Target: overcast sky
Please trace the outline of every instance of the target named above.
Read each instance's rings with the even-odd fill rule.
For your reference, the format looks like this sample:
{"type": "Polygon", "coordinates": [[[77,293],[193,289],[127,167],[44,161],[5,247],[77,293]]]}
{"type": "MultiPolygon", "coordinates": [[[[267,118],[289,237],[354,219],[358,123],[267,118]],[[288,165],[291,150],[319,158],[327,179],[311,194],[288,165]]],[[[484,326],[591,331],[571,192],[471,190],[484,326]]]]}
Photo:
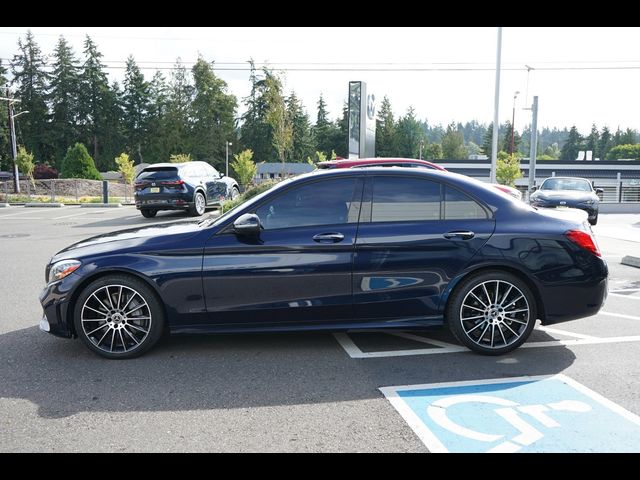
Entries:
{"type": "MultiPolygon", "coordinates": [[[[363,80],[380,101],[385,94],[389,97],[396,115],[402,115],[411,104],[419,117],[433,124],[473,120],[488,123],[493,120],[497,27],[470,28],[263,28],[217,27],[204,28],[108,27],[30,27],[45,55],[51,53],[59,35],[64,35],[79,54],[85,34],[92,36],[103,55],[111,80],[121,81],[125,58],[131,53],[150,79],[158,66],[170,67],[177,57],[190,66],[199,54],[219,67],[244,69],[249,58],[286,71],[286,91],[295,90],[315,122],[316,102],[321,92],[325,96],[332,119],[340,114],[350,80],[363,80]],[[390,71],[293,71],[300,69],[394,69],[390,71]]],[[[530,104],[533,95],[539,95],[539,126],[561,127],[575,125],[586,134],[592,125],[640,129],[640,28],[540,28],[504,27],[503,34],[500,122],[511,118],[514,92],[521,91],[516,102],[516,126],[519,130],[530,121],[530,113],[521,109],[530,104]],[[528,75],[526,65],[533,68],[528,75]]],[[[220,70],[216,73],[229,84],[230,91],[240,99],[249,93],[248,70],[220,70]]],[[[11,58],[17,51],[17,41],[29,27],[0,27],[0,58],[11,58]]],[[[240,102],[240,113],[245,109],[240,102]]]]}

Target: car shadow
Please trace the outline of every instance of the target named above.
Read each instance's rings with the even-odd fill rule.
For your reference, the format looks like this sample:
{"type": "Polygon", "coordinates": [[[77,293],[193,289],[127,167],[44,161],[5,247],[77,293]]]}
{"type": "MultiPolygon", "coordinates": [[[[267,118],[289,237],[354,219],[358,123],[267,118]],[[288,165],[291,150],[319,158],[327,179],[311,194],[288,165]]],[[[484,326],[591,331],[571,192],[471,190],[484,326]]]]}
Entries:
{"type": "Polygon", "coordinates": [[[479,356],[470,352],[434,355],[362,359],[351,359],[329,333],[260,334],[170,337],[162,340],[152,351],[137,359],[116,361],[105,360],[88,351],[79,340],[66,340],[43,334],[35,327],[0,334],[0,350],[3,360],[0,364],[0,397],[27,400],[37,405],[40,417],[59,418],[90,411],[182,411],[325,403],[380,398],[378,387],[384,386],[470,380],[531,375],[555,374],[563,371],[575,361],[574,353],[564,347],[520,349],[502,357],[479,356]]]}
{"type": "Polygon", "coordinates": [[[146,218],[136,211],[129,215],[124,217],[112,218],[106,218],[103,220],[97,220],[90,223],[79,223],[73,226],[73,228],[118,227],[135,227],[151,225],[160,223],[177,222],[198,222],[212,215],[217,218],[218,214],[216,210],[210,211],[199,217],[190,216],[187,212],[179,211],[174,211],[158,212],[157,216],[153,218],[146,218]]]}

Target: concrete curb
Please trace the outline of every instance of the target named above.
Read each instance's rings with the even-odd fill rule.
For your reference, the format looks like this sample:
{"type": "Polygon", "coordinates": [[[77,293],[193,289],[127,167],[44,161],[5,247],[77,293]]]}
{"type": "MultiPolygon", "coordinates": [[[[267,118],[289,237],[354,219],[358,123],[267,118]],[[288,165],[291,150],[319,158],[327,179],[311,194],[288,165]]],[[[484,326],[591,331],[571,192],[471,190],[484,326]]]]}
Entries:
{"type": "Polygon", "coordinates": [[[31,203],[27,203],[23,206],[27,207],[31,207],[60,208],[66,206],[62,203],[55,203],[33,202],[31,203]]]}
{"type": "Polygon", "coordinates": [[[0,203],[0,208],[6,208],[10,207],[10,204],[8,203],[0,203]]]}
{"type": "Polygon", "coordinates": [[[638,268],[640,268],[640,257],[628,256],[622,257],[621,264],[638,268]]]}
{"type": "Polygon", "coordinates": [[[101,203],[89,203],[85,204],[81,204],[80,207],[83,208],[118,208],[123,206],[119,203],[111,203],[107,204],[101,203]]]}

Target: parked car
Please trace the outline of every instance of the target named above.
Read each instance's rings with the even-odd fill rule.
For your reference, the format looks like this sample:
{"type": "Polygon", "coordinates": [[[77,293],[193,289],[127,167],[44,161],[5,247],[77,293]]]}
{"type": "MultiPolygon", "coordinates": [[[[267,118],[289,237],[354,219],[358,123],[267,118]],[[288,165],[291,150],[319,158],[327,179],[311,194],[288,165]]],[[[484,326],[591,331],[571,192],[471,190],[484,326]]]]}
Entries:
{"type": "Polygon", "coordinates": [[[596,314],[606,298],[608,270],[587,222],[579,222],[550,210],[537,210],[469,177],[425,168],[371,168],[319,171],[286,180],[219,217],[196,222],[155,225],[109,233],[78,242],[57,253],[46,267],[47,285],[39,297],[44,310],[40,329],[62,337],[79,337],[90,350],[106,358],[128,358],[142,354],[156,343],[165,330],[175,334],[388,328],[419,329],[447,324],[458,340],[475,352],[492,355],[509,352],[527,340],[538,318],[546,325],[596,314]]]}
{"type": "Polygon", "coordinates": [[[199,161],[180,163],[163,163],[153,164],[143,169],[135,179],[135,190],[134,194],[136,207],[147,218],[155,217],[159,210],[188,210],[191,215],[200,216],[205,213],[206,207],[219,206],[225,199],[235,199],[239,194],[239,187],[235,180],[220,173],[208,163],[199,161]]]}
{"type": "Polygon", "coordinates": [[[509,195],[510,195],[518,200],[522,200],[522,192],[516,188],[507,185],[497,184],[491,184],[492,186],[505,193],[509,195]]]}
{"type": "MultiPolygon", "coordinates": [[[[321,162],[317,165],[319,169],[345,168],[358,168],[374,166],[398,167],[423,168],[427,168],[444,171],[448,171],[444,167],[428,161],[415,159],[399,158],[365,158],[363,159],[343,159],[321,162]]],[[[518,189],[504,185],[496,184],[490,184],[494,187],[510,195],[519,200],[522,200],[522,194],[518,189]]]]}
{"type": "Polygon", "coordinates": [[[604,193],[601,188],[594,189],[592,184],[588,179],[573,177],[551,177],[544,180],[540,187],[533,192],[530,198],[530,205],[543,208],[576,208],[585,211],[588,215],[588,220],[592,226],[598,223],[599,202],[598,194],[604,193]]]}
{"type": "Polygon", "coordinates": [[[416,167],[420,167],[446,171],[443,167],[431,162],[423,160],[402,158],[360,158],[358,159],[339,159],[321,162],[317,165],[319,169],[348,168],[375,166],[387,166],[416,167]]]}

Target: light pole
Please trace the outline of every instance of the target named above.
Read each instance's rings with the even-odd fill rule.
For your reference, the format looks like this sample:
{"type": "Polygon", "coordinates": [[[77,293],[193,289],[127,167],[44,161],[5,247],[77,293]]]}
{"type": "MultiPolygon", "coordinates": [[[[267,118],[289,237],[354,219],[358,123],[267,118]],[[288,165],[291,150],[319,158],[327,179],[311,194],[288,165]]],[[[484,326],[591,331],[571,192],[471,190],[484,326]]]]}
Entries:
{"type": "Polygon", "coordinates": [[[228,176],[229,172],[228,158],[229,156],[229,146],[233,146],[232,142],[226,141],[226,157],[225,166],[226,164],[225,176],[228,176]]]}
{"type": "Polygon", "coordinates": [[[8,114],[10,134],[11,144],[12,148],[13,164],[14,193],[20,193],[19,174],[17,163],[17,150],[14,119],[20,115],[30,112],[24,111],[14,114],[13,108],[13,104],[21,101],[11,97],[9,89],[7,85],[6,91],[7,97],[0,97],[0,100],[6,100],[8,103],[8,114]]]}
{"type": "Polygon", "coordinates": [[[515,93],[514,91],[513,106],[512,121],[511,128],[512,126],[511,139],[511,144],[510,153],[512,156],[514,152],[514,148],[515,126],[514,124],[515,120],[515,105],[518,94],[521,92],[517,91],[515,93]]]}
{"type": "Polygon", "coordinates": [[[424,144],[424,140],[422,139],[420,140],[419,151],[419,159],[422,160],[422,156],[424,144]]]}

